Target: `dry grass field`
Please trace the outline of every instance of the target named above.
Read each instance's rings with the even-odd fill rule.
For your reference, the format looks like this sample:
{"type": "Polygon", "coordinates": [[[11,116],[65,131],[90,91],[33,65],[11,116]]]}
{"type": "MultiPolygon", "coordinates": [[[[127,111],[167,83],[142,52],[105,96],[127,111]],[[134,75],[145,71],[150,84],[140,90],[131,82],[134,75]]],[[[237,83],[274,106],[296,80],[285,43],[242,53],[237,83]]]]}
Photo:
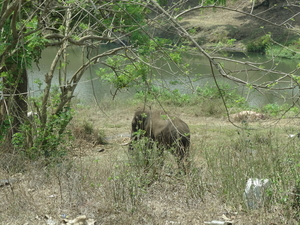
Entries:
{"type": "MultiPolygon", "coordinates": [[[[78,107],[70,128],[76,138],[67,142],[63,147],[69,153],[62,161],[45,166],[43,159],[33,162],[26,161],[16,154],[1,153],[0,182],[0,224],[65,224],[64,219],[73,219],[80,215],[84,215],[91,220],[89,224],[203,224],[207,221],[218,220],[223,221],[227,219],[241,225],[258,224],[298,224],[297,210],[299,210],[299,164],[300,154],[299,139],[287,136],[299,131],[299,118],[269,119],[253,122],[239,122],[233,125],[222,114],[206,116],[201,106],[166,107],[166,110],[180,117],[190,126],[192,139],[191,155],[192,165],[188,174],[184,175],[179,173],[173,156],[166,152],[164,156],[164,166],[161,168],[154,157],[152,166],[145,171],[144,165],[128,154],[127,147],[119,145],[128,140],[132,118],[136,105],[108,102],[102,103],[101,107],[78,107]],[[243,194],[248,178],[265,178],[271,180],[271,185],[266,194],[268,199],[262,208],[252,210],[247,208],[243,199],[243,194]],[[98,144],[99,135],[105,135],[107,144],[98,144]]],[[[215,110],[223,111],[216,105],[215,110]]]]}

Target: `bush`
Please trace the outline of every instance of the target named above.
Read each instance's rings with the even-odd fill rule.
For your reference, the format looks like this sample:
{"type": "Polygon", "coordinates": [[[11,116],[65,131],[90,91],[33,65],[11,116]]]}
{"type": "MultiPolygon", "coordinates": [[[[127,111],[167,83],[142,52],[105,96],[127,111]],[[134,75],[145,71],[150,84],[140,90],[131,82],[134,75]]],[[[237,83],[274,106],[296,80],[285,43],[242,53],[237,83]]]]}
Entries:
{"type": "Polygon", "coordinates": [[[290,59],[300,59],[300,55],[298,54],[300,47],[300,39],[297,40],[292,42],[286,45],[286,47],[278,46],[280,45],[273,45],[272,47],[267,49],[267,54],[273,57],[274,56],[290,59]]]}
{"type": "Polygon", "coordinates": [[[99,130],[94,128],[93,124],[90,123],[86,121],[83,121],[81,124],[78,120],[76,123],[72,125],[71,130],[74,137],[74,138],[79,139],[85,140],[90,143],[93,143],[93,145],[102,144],[106,144],[104,131],[99,130]]]}
{"type": "Polygon", "coordinates": [[[259,52],[265,54],[271,43],[271,35],[269,34],[267,34],[263,36],[254,40],[249,42],[246,46],[247,51],[250,52],[259,52]]]}
{"type": "Polygon", "coordinates": [[[299,108],[295,106],[293,107],[292,107],[288,104],[284,104],[280,105],[277,103],[271,103],[266,105],[265,105],[262,110],[263,112],[268,114],[272,116],[278,116],[283,114],[288,115],[297,115],[299,112],[299,108]]]}
{"type": "Polygon", "coordinates": [[[186,104],[190,103],[191,98],[190,95],[186,94],[182,94],[178,89],[170,90],[165,88],[161,88],[156,86],[152,86],[146,91],[138,91],[135,95],[135,99],[140,100],[138,101],[143,101],[147,98],[147,101],[158,101],[168,105],[182,106],[186,104]]]}
{"type": "Polygon", "coordinates": [[[236,89],[231,88],[229,84],[225,83],[221,83],[219,86],[220,90],[214,85],[209,85],[208,83],[203,87],[198,87],[196,91],[198,95],[204,98],[215,99],[222,99],[222,97],[223,97],[228,107],[246,107],[246,101],[244,97],[237,93],[236,89]]]}
{"type": "Polygon", "coordinates": [[[60,149],[59,146],[64,143],[71,137],[69,132],[65,132],[66,127],[72,118],[73,114],[73,110],[66,107],[63,111],[55,115],[48,115],[48,119],[45,127],[42,126],[40,118],[38,116],[34,116],[23,123],[20,127],[18,132],[14,134],[12,139],[12,143],[15,149],[26,157],[30,159],[35,160],[41,157],[57,159],[65,155],[66,153],[65,149],[60,149]]]}

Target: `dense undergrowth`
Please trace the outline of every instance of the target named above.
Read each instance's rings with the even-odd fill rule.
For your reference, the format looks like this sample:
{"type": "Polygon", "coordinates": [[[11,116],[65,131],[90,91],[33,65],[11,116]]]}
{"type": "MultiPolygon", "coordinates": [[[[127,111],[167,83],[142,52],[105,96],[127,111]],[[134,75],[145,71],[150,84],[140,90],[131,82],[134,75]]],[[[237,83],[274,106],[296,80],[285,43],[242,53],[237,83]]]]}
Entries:
{"type": "Polygon", "coordinates": [[[282,43],[274,42],[271,37],[272,35],[273,34],[269,33],[268,34],[250,41],[246,44],[246,50],[249,52],[256,52],[261,53],[273,58],[279,58],[292,59],[296,60],[299,59],[300,39],[297,39],[291,40],[287,43],[282,43]]]}

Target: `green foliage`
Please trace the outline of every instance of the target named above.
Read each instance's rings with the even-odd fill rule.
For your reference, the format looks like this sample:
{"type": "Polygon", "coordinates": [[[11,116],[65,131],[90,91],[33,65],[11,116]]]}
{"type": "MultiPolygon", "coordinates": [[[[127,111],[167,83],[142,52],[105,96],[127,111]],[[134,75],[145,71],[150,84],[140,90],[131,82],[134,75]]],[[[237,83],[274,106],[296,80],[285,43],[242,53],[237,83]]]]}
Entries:
{"type": "MultiPolygon", "coordinates": [[[[129,1],[116,1],[112,3],[109,3],[111,12],[115,12],[113,18],[109,17],[102,19],[103,26],[98,29],[102,29],[102,32],[108,28],[115,29],[115,32],[126,33],[130,34],[129,38],[131,43],[137,45],[147,45],[150,39],[149,35],[146,35],[143,29],[140,29],[140,27],[146,27],[145,18],[148,12],[147,8],[143,6],[143,1],[136,1],[133,0],[129,1]]],[[[101,16],[103,15],[98,15],[101,16]]],[[[146,29],[148,28],[143,28],[146,29]]]]}
{"type": "Polygon", "coordinates": [[[246,46],[248,52],[259,52],[265,54],[270,46],[271,44],[271,34],[267,34],[263,36],[252,41],[249,41],[249,42],[246,46]]]}
{"type": "Polygon", "coordinates": [[[298,114],[300,110],[299,109],[297,106],[292,107],[288,104],[281,104],[275,103],[271,103],[266,105],[265,105],[262,110],[263,112],[268,114],[272,116],[278,116],[283,114],[284,112],[285,114],[286,115],[293,115],[293,116],[298,114]]]}
{"type": "Polygon", "coordinates": [[[190,29],[187,31],[191,34],[196,34],[197,30],[194,28],[190,29]]]}
{"type": "Polygon", "coordinates": [[[236,42],[236,39],[229,39],[228,41],[227,39],[227,44],[231,46],[236,42]]]}
{"type": "Polygon", "coordinates": [[[208,0],[207,2],[206,0],[204,4],[207,5],[226,5],[226,0],[208,0]]]}
{"type": "MultiPolygon", "coordinates": [[[[60,147],[72,138],[69,130],[65,130],[70,121],[72,120],[74,112],[71,108],[66,106],[60,111],[55,114],[52,113],[51,110],[56,108],[61,101],[60,96],[59,88],[54,86],[51,93],[50,100],[48,108],[45,125],[42,121],[41,116],[36,114],[31,117],[25,118],[23,123],[20,126],[17,132],[13,135],[12,142],[14,148],[18,150],[22,154],[29,159],[35,160],[41,157],[45,157],[49,160],[56,160],[67,154],[64,148],[60,147]]],[[[35,107],[41,107],[41,97],[29,99],[34,103],[35,107]]]]}
{"type": "Polygon", "coordinates": [[[138,91],[135,95],[135,99],[140,100],[138,101],[143,101],[146,99],[149,101],[157,101],[162,102],[165,104],[180,106],[184,106],[182,105],[187,104],[190,102],[191,98],[188,94],[182,94],[178,89],[170,90],[169,90],[165,88],[160,88],[154,85],[150,87],[145,91],[138,91]]]}
{"type": "Polygon", "coordinates": [[[172,44],[171,41],[171,40],[163,38],[151,38],[150,42],[149,43],[149,50],[151,53],[155,53],[155,51],[163,49],[164,47],[168,47],[172,44]]]}
{"type": "Polygon", "coordinates": [[[99,77],[103,80],[107,81],[112,84],[113,84],[116,89],[119,90],[124,88],[128,88],[134,86],[139,80],[143,82],[147,80],[147,76],[148,72],[149,69],[147,65],[141,62],[134,62],[130,64],[127,63],[127,59],[125,57],[119,56],[111,56],[113,57],[109,57],[106,61],[106,66],[107,64],[108,68],[101,68],[97,71],[96,72],[99,77]]]}
{"type": "Polygon", "coordinates": [[[11,124],[10,125],[10,120],[8,116],[6,119],[5,117],[5,119],[1,121],[0,128],[0,145],[3,140],[4,142],[5,136],[8,132],[9,128],[11,124]]]}
{"type": "MultiPolygon", "coordinates": [[[[139,88],[141,85],[151,85],[155,80],[155,74],[150,79],[151,72],[151,68],[146,62],[155,58],[159,51],[163,49],[168,53],[168,59],[170,59],[177,64],[181,64],[182,60],[182,52],[186,51],[185,47],[175,51],[171,49],[169,52],[165,50],[165,49],[170,43],[168,39],[155,38],[150,40],[148,45],[139,46],[138,50],[141,56],[144,61],[133,61],[129,60],[126,54],[109,57],[105,60],[106,68],[101,68],[96,72],[99,77],[103,80],[107,81],[112,84],[118,91],[124,88],[137,87],[139,88]]],[[[190,65],[189,64],[185,65],[182,66],[186,68],[190,65]]]]}
{"type": "Polygon", "coordinates": [[[202,105],[201,109],[205,115],[220,115],[224,112],[224,108],[219,107],[223,105],[221,94],[222,94],[225,101],[226,101],[227,107],[232,108],[230,107],[246,108],[248,107],[245,98],[238,94],[236,89],[232,89],[229,85],[225,83],[226,84],[220,84],[221,92],[213,85],[206,84],[204,87],[198,87],[196,93],[197,94],[186,94],[182,93],[177,89],[171,90],[153,85],[145,90],[141,90],[136,92],[135,96],[135,100],[139,101],[158,101],[164,104],[169,105],[179,106],[190,105],[202,105]]]}
{"type": "Polygon", "coordinates": [[[267,54],[271,56],[275,56],[274,55],[282,58],[293,59],[300,59],[299,54],[298,55],[296,51],[295,53],[296,48],[295,50],[292,46],[290,46],[287,48],[283,48],[279,46],[273,46],[272,48],[268,49],[267,54]]]}
{"type": "Polygon", "coordinates": [[[9,24],[5,25],[1,33],[0,42],[1,42],[0,47],[0,55],[4,53],[7,49],[13,53],[8,58],[8,51],[5,56],[7,57],[6,62],[17,63],[21,67],[25,66],[26,68],[30,67],[32,62],[37,62],[41,55],[42,50],[43,50],[48,42],[48,39],[43,38],[42,33],[37,30],[38,22],[37,17],[33,17],[30,21],[22,20],[17,24],[17,28],[25,30],[23,37],[24,37],[22,41],[13,42],[13,36],[11,28],[9,24]],[[16,46],[12,46],[13,43],[16,46]]]}
{"type": "MultiPolygon", "coordinates": [[[[28,58],[29,62],[35,62],[37,63],[40,58],[42,51],[45,47],[46,45],[49,41],[41,36],[41,34],[37,33],[33,33],[32,35],[28,36],[28,44],[26,47],[27,54],[23,56],[29,57],[28,58]]],[[[30,65],[29,65],[27,66],[32,66],[30,65]]]]}
{"type": "Polygon", "coordinates": [[[293,107],[292,107],[288,110],[291,112],[295,115],[298,115],[300,111],[299,107],[295,106],[293,107]]]}
{"type": "Polygon", "coordinates": [[[270,114],[271,116],[275,116],[279,115],[280,111],[281,113],[282,108],[279,104],[275,103],[271,103],[266,105],[263,107],[263,112],[270,114]]]}
{"type": "MultiPolygon", "coordinates": [[[[165,48],[166,48],[170,47],[172,43],[171,40],[163,38],[159,38],[153,37],[155,38],[152,38],[147,42],[142,45],[140,45],[137,51],[138,51],[138,53],[145,57],[149,57],[150,59],[154,55],[158,53],[158,51],[165,50],[165,48]]],[[[177,50],[179,50],[178,48],[177,50]]]]}
{"type": "Polygon", "coordinates": [[[300,49],[300,39],[299,39],[290,43],[284,47],[277,45],[273,45],[269,48],[267,50],[267,55],[273,56],[290,59],[300,59],[300,54],[298,54],[298,53],[300,49]]]}
{"type": "Polygon", "coordinates": [[[33,81],[33,82],[38,85],[38,87],[40,90],[43,84],[42,81],[38,78],[33,81]]]}
{"type": "Polygon", "coordinates": [[[129,150],[129,161],[130,165],[138,170],[147,171],[147,172],[152,171],[152,175],[150,180],[146,181],[146,183],[150,182],[151,183],[155,175],[161,168],[163,161],[163,151],[157,147],[156,143],[154,143],[150,140],[145,137],[133,143],[132,144],[132,150],[129,150]]]}
{"type": "Polygon", "coordinates": [[[181,53],[179,52],[171,52],[170,55],[171,60],[174,62],[178,64],[181,63],[182,59],[181,53]]]}
{"type": "MultiPolygon", "coordinates": [[[[160,38],[153,38],[146,44],[142,45],[138,47],[138,52],[142,60],[140,61],[135,61],[128,59],[127,54],[118,55],[116,56],[108,57],[105,61],[106,68],[100,68],[96,73],[101,79],[106,81],[113,85],[116,90],[115,94],[120,90],[126,88],[136,88],[140,93],[141,87],[150,87],[155,82],[162,82],[156,78],[156,74],[154,74],[153,69],[147,62],[157,60],[157,56],[161,57],[165,60],[171,61],[181,67],[188,75],[188,70],[189,64],[182,64],[182,55],[187,49],[187,47],[183,46],[177,49],[170,48],[171,41],[166,39],[160,38]],[[161,52],[163,56],[159,53],[161,52]]],[[[175,92],[171,95],[182,95],[175,92]]],[[[168,90],[162,95],[167,95],[168,90]]],[[[173,84],[174,84],[179,81],[174,81],[173,84]]],[[[157,92],[157,89],[152,91],[157,92]]],[[[152,92],[150,90],[145,92],[152,92]]]]}
{"type": "Polygon", "coordinates": [[[164,6],[166,6],[168,2],[167,0],[159,0],[157,1],[159,5],[164,6]]]}
{"type": "Polygon", "coordinates": [[[12,142],[13,146],[26,157],[32,160],[35,160],[41,157],[48,158],[52,160],[58,159],[66,154],[66,151],[62,148],[60,150],[59,146],[66,142],[71,137],[69,132],[64,132],[67,125],[72,118],[73,112],[70,108],[64,108],[64,110],[58,114],[54,115],[48,115],[48,119],[45,127],[42,126],[40,119],[36,116],[29,120],[24,122],[20,127],[18,132],[13,135],[12,142]]]}
{"type": "Polygon", "coordinates": [[[246,102],[245,98],[238,94],[236,89],[232,89],[229,84],[225,83],[223,83],[219,84],[220,90],[214,85],[209,85],[208,83],[203,87],[198,87],[196,91],[198,95],[204,98],[215,99],[220,99],[223,97],[228,107],[234,107],[232,106],[241,107],[246,107],[246,102]]]}
{"type": "Polygon", "coordinates": [[[3,90],[5,86],[14,85],[16,85],[16,80],[14,79],[13,78],[12,74],[8,72],[1,72],[0,74],[0,78],[2,81],[0,84],[1,89],[3,90]]]}

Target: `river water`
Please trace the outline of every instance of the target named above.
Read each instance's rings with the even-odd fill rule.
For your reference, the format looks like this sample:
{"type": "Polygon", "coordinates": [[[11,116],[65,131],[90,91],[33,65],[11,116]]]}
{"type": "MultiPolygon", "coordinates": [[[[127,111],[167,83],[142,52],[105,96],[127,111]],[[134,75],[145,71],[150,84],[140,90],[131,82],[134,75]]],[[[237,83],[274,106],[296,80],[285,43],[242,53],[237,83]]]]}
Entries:
{"type": "MultiPolygon", "coordinates": [[[[183,54],[183,62],[190,64],[190,72],[186,76],[183,71],[174,64],[164,58],[157,57],[154,62],[155,67],[151,70],[157,79],[156,85],[172,90],[177,89],[182,93],[192,94],[198,88],[215,85],[209,61],[203,55],[191,54],[183,54]]],[[[291,103],[298,98],[298,89],[294,89],[271,91],[258,90],[250,89],[245,86],[224,78],[214,69],[218,83],[221,84],[229,84],[232,88],[236,88],[239,93],[246,97],[248,104],[255,107],[261,107],[269,103],[291,103]]],[[[104,66],[100,64],[93,66],[85,72],[75,92],[75,96],[85,104],[94,104],[95,100],[100,101],[104,98],[111,98],[115,90],[111,85],[101,79],[96,75],[95,70],[104,66]]],[[[275,66],[277,71],[290,72],[295,68],[298,62],[294,60],[282,59],[275,61],[270,60],[265,56],[258,54],[228,53],[216,54],[213,56],[228,58],[235,60],[257,62],[257,66],[267,69],[275,66]]],[[[31,92],[31,96],[37,96],[43,92],[44,85],[38,85],[38,79],[43,83],[45,74],[48,72],[58,48],[52,47],[44,50],[38,66],[34,65],[28,70],[29,80],[29,89],[31,92]]],[[[237,64],[238,63],[217,59],[223,66],[226,72],[233,76],[248,82],[257,84],[278,79],[280,76],[276,74],[267,72],[249,71],[250,66],[237,64]]],[[[82,50],[78,47],[73,47],[68,52],[68,62],[67,69],[69,76],[76,72],[83,62],[86,62],[86,56],[82,54],[82,50]]],[[[134,94],[135,90],[124,90],[117,94],[116,98],[129,98],[134,94]]],[[[273,86],[276,88],[291,86],[291,81],[287,78],[273,86]]],[[[117,45],[109,45],[97,49],[100,53],[115,47],[117,45]]],[[[53,84],[58,86],[58,71],[56,71],[53,84]]]]}

